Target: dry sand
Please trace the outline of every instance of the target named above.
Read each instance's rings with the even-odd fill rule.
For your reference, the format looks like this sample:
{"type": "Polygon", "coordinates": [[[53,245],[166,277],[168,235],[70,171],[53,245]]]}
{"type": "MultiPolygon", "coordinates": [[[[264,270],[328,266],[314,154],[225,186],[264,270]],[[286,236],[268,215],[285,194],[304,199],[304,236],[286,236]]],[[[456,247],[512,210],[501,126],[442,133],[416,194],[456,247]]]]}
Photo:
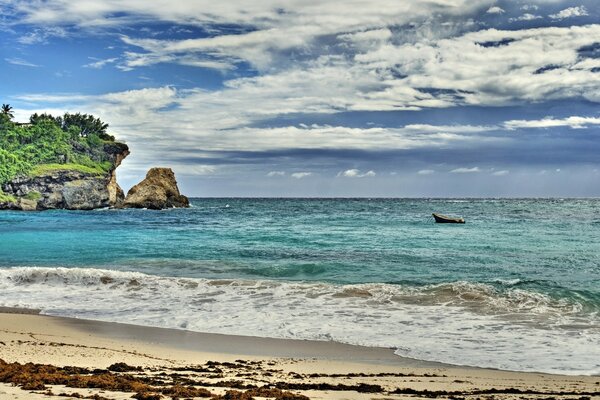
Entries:
{"type": "Polygon", "coordinates": [[[244,399],[269,397],[289,400],[302,399],[301,395],[314,399],[404,399],[427,398],[480,399],[600,399],[600,377],[577,377],[530,373],[522,373],[460,367],[412,360],[395,356],[390,349],[370,348],[325,342],[269,339],[239,336],[208,334],[156,328],[18,313],[6,308],[0,314],[0,357],[5,363],[0,365],[0,399],[48,399],[60,394],[72,394],[71,398],[86,397],[99,399],[160,398],[192,398],[193,391],[176,393],[183,387],[193,387],[198,395],[202,387],[213,395],[231,399],[244,399]],[[89,370],[54,369],[40,365],[23,366],[24,362],[61,367],[70,366],[83,367],[89,370]],[[127,367],[114,367],[116,363],[138,366],[141,370],[125,371],[127,367]]]}

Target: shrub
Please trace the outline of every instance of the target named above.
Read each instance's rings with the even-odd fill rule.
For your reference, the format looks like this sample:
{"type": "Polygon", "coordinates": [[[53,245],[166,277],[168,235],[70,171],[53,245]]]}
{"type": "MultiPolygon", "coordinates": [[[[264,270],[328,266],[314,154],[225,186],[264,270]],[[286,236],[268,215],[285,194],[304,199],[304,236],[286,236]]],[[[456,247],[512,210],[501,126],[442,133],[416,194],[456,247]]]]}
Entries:
{"type": "Polygon", "coordinates": [[[87,114],[67,114],[57,117],[47,114],[35,114],[30,116],[30,124],[19,124],[12,122],[10,118],[4,114],[0,114],[0,185],[9,181],[19,174],[35,176],[56,170],[74,170],[90,174],[101,174],[109,171],[112,165],[105,151],[105,145],[119,145],[114,142],[114,137],[106,133],[108,125],[99,119],[87,114]]]}

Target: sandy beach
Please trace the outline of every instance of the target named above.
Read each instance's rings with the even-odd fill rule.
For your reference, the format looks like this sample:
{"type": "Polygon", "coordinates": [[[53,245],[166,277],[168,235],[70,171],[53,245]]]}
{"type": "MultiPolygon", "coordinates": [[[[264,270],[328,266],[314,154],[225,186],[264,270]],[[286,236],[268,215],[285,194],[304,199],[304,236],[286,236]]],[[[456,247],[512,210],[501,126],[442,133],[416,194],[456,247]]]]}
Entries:
{"type": "Polygon", "coordinates": [[[211,334],[37,315],[35,311],[3,309],[0,318],[0,399],[43,399],[59,396],[66,398],[123,399],[193,398],[222,396],[229,399],[269,398],[294,399],[374,399],[452,398],[457,399],[550,399],[585,399],[600,398],[600,378],[512,372],[460,367],[400,358],[390,349],[360,347],[328,342],[285,340],[211,334]]]}

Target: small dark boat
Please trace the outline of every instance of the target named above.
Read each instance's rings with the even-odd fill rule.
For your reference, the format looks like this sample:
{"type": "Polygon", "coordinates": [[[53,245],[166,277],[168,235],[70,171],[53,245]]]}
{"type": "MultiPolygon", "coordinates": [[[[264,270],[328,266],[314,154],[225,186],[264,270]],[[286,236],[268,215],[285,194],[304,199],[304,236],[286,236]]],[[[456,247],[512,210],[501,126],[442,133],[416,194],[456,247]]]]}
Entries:
{"type": "Polygon", "coordinates": [[[465,222],[466,221],[462,218],[458,218],[450,217],[443,215],[435,213],[432,214],[434,218],[436,223],[455,223],[464,224],[465,222]]]}

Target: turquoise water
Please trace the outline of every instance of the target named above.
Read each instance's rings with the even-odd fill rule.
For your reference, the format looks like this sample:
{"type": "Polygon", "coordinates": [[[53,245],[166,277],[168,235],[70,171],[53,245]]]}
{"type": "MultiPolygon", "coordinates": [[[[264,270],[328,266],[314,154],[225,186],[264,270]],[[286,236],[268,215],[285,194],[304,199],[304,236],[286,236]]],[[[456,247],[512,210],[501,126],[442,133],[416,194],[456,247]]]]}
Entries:
{"type": "Polygon", "coordinates": [[[87,212],[51,211],[38,213],[0,212],[0,305],[40,307],[45,313],[214,332],[339,341],[364,345],[394,347],[399,355],[446,362],[511,369],[574,373],[600,374],[600,200],[572,200],[282,199],[193,199],[191,209],[159,211],[133,210],[102,210],[87,212]],[[433,224],[431,212],[463,216],[468,222],[463,225],[433,224]]]}

